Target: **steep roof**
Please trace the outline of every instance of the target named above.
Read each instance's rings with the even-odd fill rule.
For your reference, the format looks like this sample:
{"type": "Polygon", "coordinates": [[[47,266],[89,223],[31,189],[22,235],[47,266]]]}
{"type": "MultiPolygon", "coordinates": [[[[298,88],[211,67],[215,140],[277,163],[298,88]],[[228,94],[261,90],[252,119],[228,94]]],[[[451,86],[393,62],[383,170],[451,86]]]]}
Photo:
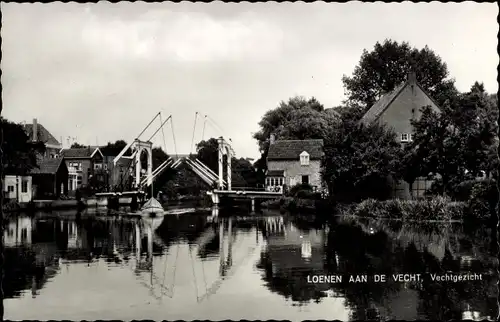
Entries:
{"type": "Polygon", "coordinates": [[[61,151],[61,155],[65,158],[76,158],[80,159],[87,158],[91,158],[95,155],[94,154],[98,152],[102,155],[99,148],[95,147],[92,147],[88,146],[90,147],[80,148],[76,148],[62,149],[61,151]]]}
{"type": "Polygon", "coordinates": [[[271,177],[277,177],[284,176],[284,170],[268,170],[266,174],[266,176],[271,177]]]}
{"type": "Polygon", "coordinates": [[[398,86],[392,91],[382,96],[364,115],[361,119],[361,122],[366,123],[364,124],[370,123],[378,119],[389,106],[399,95],[407,84],[407,81],[398,86]]]}
{"type": "Polygon", "coordinates": [[[321,159],[324,154],[323,149],[323,139],[316,139],[312,140],[278,140],[270,145],[267,160],[299,160],[300,155],[304,150],[309,154],[311,160],[317,159],[321,159]]]}
{"type": "Polygon", "coordinates": [[[56,174],[59,169],[64,162],[63,163],[63,158],[45,158],[47,159],[43,159],[39,165],[39,168],[35,168],[30,171],[31,174],[56,174]]]}
{"type": "Polygon", "coordinates": [[[398,86],[390,92],[382,96],[363,116],[360,121],[362,123],[367,124],[371,123],[379,118],[396,99],[407,85],[415,85],[433,102],[435,106],[439,109],[438,105],[434,100],[420,84],[416,80],[414,73],[410,73],[407,80],[398,86]]]}
{"type": "MultiPolygon", "coordinates": [[[[62,145],[41,123],[37,123],[37,136],[38,140],[45,143],[45,144],[56,145],[62,145]]],[[[33,124],[24,124],[23,126],[26,133],[29,137],[31,140],[33,137],[33,124]]]]}

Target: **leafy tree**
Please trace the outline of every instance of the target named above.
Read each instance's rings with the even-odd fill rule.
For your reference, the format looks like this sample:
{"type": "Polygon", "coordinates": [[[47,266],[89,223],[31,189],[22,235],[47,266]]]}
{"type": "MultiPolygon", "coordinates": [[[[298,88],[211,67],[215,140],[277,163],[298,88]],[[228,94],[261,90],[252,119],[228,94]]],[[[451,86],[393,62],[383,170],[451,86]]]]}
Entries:
{"type": "MultiPolygon", "coordinates": [[[[106,146],[99,147],[104,156],[105,155],[110,156],[115,156],[119,154],[127,145],[127,142],[126,142],[122,140],[118,140],[113,143],[109,142],[108,142],[106,146]]],[[[126,155],[130,155],[131,154],[131,150],[129,149],[126,153],[126,155]]]]}
{"type": "Polygon", "coordinates": [[[84,148],[87,146],[83,145],[80,144],[76,142],[72,144],[70,148],[84,148]]]}
{"type": "Polygon", "coordinates": [[[476,82],[471,88],[470,92],[460,95],[452,107],[448,102],[441,109],[439,114],[426,107],[422,108],[422,115],[420,119],[412,122],[415,131],[412,143],[406,148],[405,163],[402,170],[404,178],[410,172],[410,177],[421,176],[430,176],[437,174],[442,178],[436,183],[440,185],[440,193],[444,194],[451,191],[454,186],[468,179],[472,179],[481,174],[481,170],[487,173],[495,173],[495,156],[498,139],[497,133],[498,126],[495,120],[498,116],[492,97],[485,92],[482,84],[476,82]]]}
{"type": "MultiPolygon", "coordinates": [[[[317,112],[324,112],[324,107],[313,97],[308,100],[306,98],[299,96],[289,98],[288,102],[281,101],[278,107],[265,113],[260,122],[259,121],[260,130],[253,135],[258,142],[261,152],[267,153],[269,142],[269,138],[271,134],[276,134],[276,132],[281,131],[292,138],[294,133],[299,133],[304,138],[319,138],[317,137],[312,137],[306,133],[303,133],[305,129],[303,128],[296,132],[287,127],[299,124],[301,122],[296,118],[302,116],[308,112],[312,113],[317,112]]],[[[318,133],[311,134],[321,134],[321,128],[318,133]]]]}
{"type": "Polygon", "coordinates": [[[210,138],[210,139],[201,141],[196,145],[197,151],[196,158],[204,164],[209,168],[216,173],[218,173],[218,142],[216,138],[210,138]]]}
{"type": "Polygon", "coordinates": [[[243,158],[238,159],[234,158],[232,160],[233,184],[233,186],[250,187],[256,187],[258,180],[257,175],[255,169],[251,163],[243,158]]]}
{"type": "Polygon", "coordinates": [[[348,102],[358,104],[367,109],[373,105],[383,94],[391,91],[407,79],[408,72],[415,71],[418,83],[437,101],[439,107],[447,100],[459,94],[454,85],[454,80],[447,79],[448,75],[448,70],[447,66],[436,53],[426,46],[422,49],[412,48],[408,42],[400,43],[387,39],[382,43],[377,42],[371,52],[364,50],[360,60],[351,77],[344,75],[342,80],[348,97],[348,102]]]}
{"type": "Polygon", "coordinates": [[[37,157],[45,152],[45,144],[41,142],[31,142],[30,139],[20,124],[13,123],[5,119],[0,117],[1,127],[3,132],[2,151],[2,161],[4,168],[4,173],[22,175],[27,173],[34,168],[38,168],[37,157]]]}
{"type": "Polygon", "coordinates": [[[277,108],[266,112],[259,123],[260,130],[252,136],[258,141],[261,157],[255,164],[257,171],[258,182],[263,184],[267,167],[266,160],[269,147],[269,139],[272,133],[276,139],[297,139],[301,140],[308,139],[324,139],[328,134],[329,129],[335,121],[337,117],[332,109],[326,109],[313,97],[309,99],[299,96],[289,98],[288,102],[282,101],[277,108]]]}
{"type": "Polygon", "coordinates": [[[396,141],[396,136],[393,131],[377,123],[366,126],[358,123],[356,119],[350,118],[352,111],[347,108],[340,108],[340,122],[330,131],[330,135],[325,140],[325,155],[322,166],[322,176],[327,184],[330,194],[341,201],[355,201],[365,198],[388,198],[390,186],[387,179],[391,177],[398,180],[399,161],[402,153],[401,146],[396,141]]]}
{"type": "MultiPolygon", "coordinates": [[[[232,186],[237,187],[246,187],[255,186],[257,180],[254,168],[251,163],[242,158],[238,159],[231,157],[231,166],[232,186]]],[[[203,163],[216,173],[218,173],[218,142],[216,138],[211,138],[208,140],[199,142],[197,145],[197,159],[203,163]]],[[[223,161],[223,174],[225,178],[227,175],[227,156],[224,156],[223,161]]]]}

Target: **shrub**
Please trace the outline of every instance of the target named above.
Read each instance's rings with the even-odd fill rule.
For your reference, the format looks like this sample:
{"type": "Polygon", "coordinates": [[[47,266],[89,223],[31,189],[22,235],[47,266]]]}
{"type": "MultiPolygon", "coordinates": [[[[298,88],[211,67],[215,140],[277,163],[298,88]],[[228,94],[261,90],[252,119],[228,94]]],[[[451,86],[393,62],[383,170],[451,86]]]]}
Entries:
{"type": "Polygon", "coordinates": [[[467,214],[469,219],[479,219],[481,220],[494,218],[496,215],[497,206],[498,202],[498,193],[497,182],[494,180],[488,179],[486,180],[477,181],[473,187],[467,205],[467,214]]]}
{"type": "Polygon", "coordinates": [[[479,182],[476,180],[467,180],[460,183],[454,187],[450,193],[451,197],[455,199],[455,200],[464,201],[469,201],[474,185],[479,182]]]}
{"type": "Polygon", "coordinates": [[[453,202],[449,199],[444,197],[437,197],[427,200],[407,200],[393,199],[385,201],[379,201],[372,199],[365,200],[353,208],[354,215],[381,218],[393,218],[413,220],[445,220],[461,218],[464,213],[464,203],[458,202],[453,202]]]}
{"type": "Polygon", "coordinates": [[[271,209],[276,209],[285,210],[291,212],[302,211],[307,212],[316,210],[316,201],[309,199],[301,199],[290,197],[285,196],[278,199],[270,200],[264,202],[260,205],[264,208],[271,209]]]}

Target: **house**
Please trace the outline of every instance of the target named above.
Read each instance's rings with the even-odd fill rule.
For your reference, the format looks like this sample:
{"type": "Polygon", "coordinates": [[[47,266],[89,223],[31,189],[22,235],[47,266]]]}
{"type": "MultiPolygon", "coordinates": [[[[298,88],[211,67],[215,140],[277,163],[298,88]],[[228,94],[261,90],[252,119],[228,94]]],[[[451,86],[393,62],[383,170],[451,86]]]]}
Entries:
{"type": "MultiPolygon", "coordinates": [[[[406,81],[397,87],[391,92],[384,95],[365,113],[360,122],[366,125],[375,122],[387,125],[393,129],[397,136],[397,140],[403,145],[412,141],[413,129],[411,123],[411,119],[418,120],[421,115],[421,109],[426,106],[430,106],[434,111],[440,113],[440,109],[436,103],[416,80],[415,73],[410,72],[406,81]]],[[[430,188],[432,181],[425,178],[418,178],[413,184],[411,197],[408,183],[404,182],[393,183],[393,197],[405,199],[413,198],[423,196],[426,190],[430,188]]]]}
{"type": "Polygon", "coordinates": [[[77,188],[88,186],[94,175],[97,182],[104,182],[105,178],[105,173],[103,161],[103,155],[98,147],[93,147],[89,146],[84,148],[76,148],[62,149],[60,152],[61,156],[63,157],[69,172],[68,187],[69,192],[73,192],[77,190],[77,188]]]}
{"type": "Polygon", "coordinates": [[[37,199],[56,199],[63,195],[68,195],[68,184],[69,172],[63,158],[46,158],[41,161],[38,168],[32,169],[30,173],[33,179],[33,196],[37,199]]]}
{"type": "Polygon", "coordinates": [[[46,158],[54,158],[58,157],[59,153],[62,148],[62,143],[59,142],[42,124],[38,123],[36,117],[31,124],[24,124],[24,129],[26,133],[31,139],[34,142],[44,142],[46,149],[45,154],[41,157],[46,158]]]}
{"type": "Polygon", "coordinates": [[[5,200],[11,201],[15,201],[19,203],[26,203],[31,201],[33,196],[32,189],[32,175],[5,175],[3,184],[4,188],[4,196],[5,200]]]}
{"type": "Polygon", "coordinates": [[[292,223],[287,221],[282,217],[270,217],[265,219],[262,232],[266,241],[266,248],[261,258],[261,263],[257,266],[264,270],[263,278],[271,290],[287,298],[291,298],[293,301],[306,302],[316,298],[331,287],[329,283],[309,283],[306,276],[323,275],[328,275],[325,269],[325,250],[326,238],[325,231],[313,230],[302,230],[298,228],[292,223]]]}
{"type": "Polygon", "coordinates": [[[283,191],[283,186],[291,187],[300,184],[309,184],[315,189],[320,189],[322,185],[320,173],[321,160],[324,154],[323,149],[323,140],[319,139],[309,140],[276,140],[272,134],[270,140],[270,145],[267,158],[267,169],[265,182],[266,190],[271,191],[283,191]]]}

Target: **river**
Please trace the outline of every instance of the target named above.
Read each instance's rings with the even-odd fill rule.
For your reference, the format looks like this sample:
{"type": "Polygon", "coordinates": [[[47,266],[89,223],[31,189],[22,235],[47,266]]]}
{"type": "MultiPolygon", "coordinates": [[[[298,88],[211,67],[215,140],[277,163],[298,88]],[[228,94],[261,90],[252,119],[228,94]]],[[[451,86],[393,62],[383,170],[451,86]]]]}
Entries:
{"type": "Polygon", "coordinates": [[[18,320],[124,320],[141,319],[162,320],[283,319],[292,321],[321,319],[346,321],[360,319],[384,320],[389,319],[407,320],[496,319],[498,314],[496,242],[491,229],[448,223],[411,224],[398,222],[339,217],[328,224],[277,214],[254,215],[242,213],[214,214],[206,212],[176,214],[157,219],[145,219],[125,217],[108,217],[101,213],[90,211],[79,214],[72,212],[37,213],[31,216],[12,216],[6,220],[4,235],[5,244],[4,291],[5,319],[18,320]],[[453,274],[473,272],[482,276],[480,281],[434,282],[429,274],[453,274]],[[406,274],[421,273],[421,279],[395,283],[392,276],[399,273],[406,274]],[[342,276],[343,282],[311,283],[311,277],[342,276]],[[371,278],[367,282],[349,283],[348,276],[363,276],[371,278]],[[374,274],[386,274],[386,283],[371,281],[374,274]]]}

